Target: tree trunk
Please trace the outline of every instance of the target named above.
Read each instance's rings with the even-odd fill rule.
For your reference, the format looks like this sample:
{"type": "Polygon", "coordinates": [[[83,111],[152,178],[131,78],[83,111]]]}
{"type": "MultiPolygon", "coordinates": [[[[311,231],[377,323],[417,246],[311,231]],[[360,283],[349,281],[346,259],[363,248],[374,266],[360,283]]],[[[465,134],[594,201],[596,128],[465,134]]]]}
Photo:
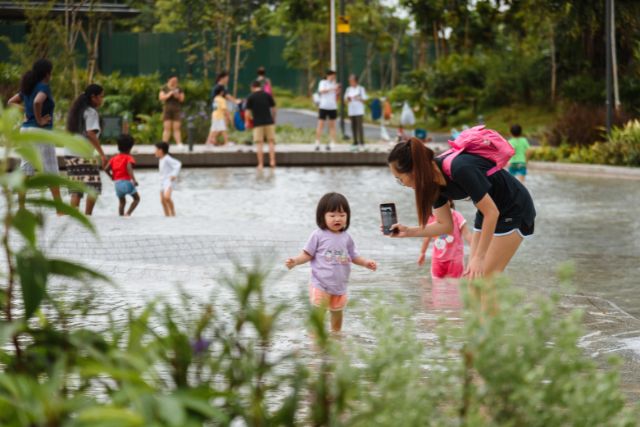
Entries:
{"type": "Polygon", "coordinates": [[[240,60],[241,38],[241,34],[238,32],[236,40],[236,46],[234,64],[234,68],[233,95],[235,99],[237,97],[238,87],[237,88],[238,81],[238,77],[240,65],[240,60]]]}
{"type": "Polygon", "coordinates": [[[384,91],[386,86],[385,83],[384,74],[384,61],[382,55],[378,55],[379,59],[379,86],[382,91],[384,91]]]}
{"type": "Polygon", "coordinates": [[[433,31],[433,36],[435,52],[435,60],[438,61],[440,57],[439,46],[439,39],[435,22],[434,21],[432,25],[433,31]]]}
{"type": "Polygon", "coordinates": [[[614,106],[616,113],[618,113],[621,105],[619,93],[618,72],[617,61],[616,48],[615,25],[615,0],[611,0],[611,36],[612,68],[613,80],[614,102],[614,106]]]}
{"type": "Polygon", "coordinates": [[[227,34],[225,45],[225,51],[226,49],[225,58],[225,69],[228,73],[231,67],[231,59],[232,41],[231,43],[232,37],[232,31],[229,27],[227,34]]]}
{"type": "Polygon", "coordinates": [[[222,25],[220,21],[218,21],[217,25],[216,46],[215,51],[215,55],[216,73],[222,72],[222,54],[223,50],[222,41],[223,38],[222,25]]]}
{"type": "Polygon", "coordinates": [[[469,30],[469,15],[468,11],[465,15],[465,20],[464,41],[464,50],[466,54],[470,53],[470,49],[469,30]]]}
{"type": "Polygon", "coordinates": [[[556,100],[557,82],[557,68],[556,55],[555,32],[554,28],[552,23],[551,25],[550,36],[550,43],[551,65],[551,77],[550,98],[553,105],[555,105],[556,100]]]}
{"type": "Polygon", "coordinates": [[[417,61],[416,68],[421,68],[425,66],[427,61],[426,62],[427,55],[428,39],[427,34],[420,31],[416,41],[417,41],[416,45],[417,49],[416,48],[417,54],[417,61]]]}
{"type": "Polygon", "coordinates": [[[392,47],[390,62],[390,86],[391,88],[395,87],[397,78],[397,57],[399,49],[399,45],[400,41],[399,40],[401,36],[395,37],[392,47]]]}
{"type": "Polygon", "coordinates": [[[371,85],[371,68],[373,57],[374,57],[373,52],[373,45],[371,42],[367,42],[366,55],[366,63],[364,68],[359,77],[359,81],[364,85],[371,85]]]}
{"type": "Polygon", "coordinates": [[[209,53],[210,51],[208,47],[206,30],[202,30],[202,57],[203,73],[203,77],[205,81],[208,80],[208,68],[209,53]]]}

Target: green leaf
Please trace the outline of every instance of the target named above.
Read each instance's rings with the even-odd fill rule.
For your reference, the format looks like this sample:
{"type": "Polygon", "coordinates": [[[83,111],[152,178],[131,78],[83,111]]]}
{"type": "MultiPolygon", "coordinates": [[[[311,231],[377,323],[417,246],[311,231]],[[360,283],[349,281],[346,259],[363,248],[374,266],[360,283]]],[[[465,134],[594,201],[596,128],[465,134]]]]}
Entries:
{"type": "Polygon", "coordinates": [[[35,246],[36,242],[36,230],[39,225],[42,225],[42,219],[37,215],[26,209],[22,208],[17,211],[12,220],[12,225],[27,241],[31,246],[35,246]]]}
{"type": "Polygon", "coordinates": [[[0,176],[0,184],[9,188],[10,190],[15,191],[23,190],[25,185],[25,176],[21,169],[17,168],[9,173],[5,173],[0,176]]]}
{"type": "Polygon", "coordinates": [[[159,416],[166,421],[169,426],[181,427],[184,423],[186,418],[186,414],[184,409],[179,400],[171,396],[161,396],[157,398],[159,416]]]}
{"type": "Polygon", "coordinates": [[[39,307],[46,294],[46,287],[48,272],[48,260],[40,251],[27,248],[16,254],[16,267],[20,280],[22,291],[25,313],[25,318],[29,319],[39,307]]]}
{"type": "Polygon", "coordinates": [[[39,151],[37,148],[38,147],[25,145],[15,148],[15,152],[21,157],[25,160],[29,162],[37,170],[41,172],[43,168],[41,158],[39,151]]]}
{"type": "Polygon", "coordinates": [[[84,215],[76,208],[67,204],[60,200],[38,199],[31,198],[27,198],[26,203],[31,205],[47,207],[50,207],[54,209],[63,214],[68,215],[75,219],[91,231],[95,233],[95,229],[93,225],[88,218],[84,215]]]}
{"type": "Polygon", "coordinates": [[[15,322],[0,322],[0,347],[3,347],[14,334],[20,327],[20,324],[15,322]]]}
{"type": "Polygon", "coordinates": [[[111,282],[111,279],[104,275],[83,265],[71,262],[61,259],[49,259],[48,262],[49,263],[48,270],[50,274],[58,275],[81,280],[91,278],[107,282],[111,282]]]}
{"type": "Polygon", "coordinates": [[[16,151],[20,148],[34,144],[50,144],[59,147],[64,147],[69,149],[81,157],[92,157],[94,154],[94,147],[84,137],[60,131],[39,129],[36,128],[27,132],[23,132],[13,136],[12,139],[20,145],[16,147],[16,151]]]}
{"type": "Polygon", "coordinates": [[[70,190],[86,193],[92,196],[96,194],[93,189],[80,182],[71,180],[60,175],[43,173],[29,178],[26,182],[27,189],[35,189],[53,187],[64,187],[70,190]]]}
{"type": "Polygon", "coordinates": [[[77,425],[97,427],[105,427],[109,426],[118,427],[141,427],[145,425],[145,420],[140,414],[136,413],[129,409],[121,408],[110,406],[97,406],[86,409],[80,412],[77,417],[77,425]]]}
{"type": "Polygon", "coordinates": [[[184,407],[194,412],[220,423],[225,424],[229,422],[228,417],[222,410],[212,405],[206,397],[199,398],[197,397],[186,395],[178,395],[178,397],[181,401],[184,407]]]}

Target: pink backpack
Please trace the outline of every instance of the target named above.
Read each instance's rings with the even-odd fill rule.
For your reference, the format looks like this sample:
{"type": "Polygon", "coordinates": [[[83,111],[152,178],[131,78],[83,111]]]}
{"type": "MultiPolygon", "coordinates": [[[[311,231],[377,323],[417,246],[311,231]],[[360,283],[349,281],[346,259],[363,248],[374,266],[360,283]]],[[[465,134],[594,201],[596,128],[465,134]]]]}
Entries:
{"type": "Polygon", "coordinates": [[[485,129],[485,125],[479,125],[461,132],[457,138],[448,142],[451,148],[438,157],[445,157],[442,163],[442,169],[451,179],[451,166],[452,162],[460,153],[464,152],[486,158],[497,165],[488,171],[485,175],[489,176],[504,168],[514,154],[514,150],[510,143],[506,140],[496,131],[489,129],[485,129]]]}

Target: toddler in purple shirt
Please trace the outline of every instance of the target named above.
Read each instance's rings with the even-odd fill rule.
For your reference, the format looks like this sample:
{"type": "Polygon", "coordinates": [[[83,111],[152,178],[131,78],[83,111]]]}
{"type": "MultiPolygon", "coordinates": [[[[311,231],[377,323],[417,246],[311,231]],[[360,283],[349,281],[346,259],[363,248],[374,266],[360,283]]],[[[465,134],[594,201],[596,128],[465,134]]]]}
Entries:
{"type": "Polygon", "coordinates": [[[323,196],[318,204],[316,212],[316,222],[319,228],[312,233],[302,251],[298,256],[287,259],[285,264],[290,269],[296,266],[311,261],[310,299],[312,305],[327,308],[331,311],[331,323],[332,331],[337,332],[342,328],[343,310],[347,301],[347,285],[351,269],[351,263],[365,267],[373,271],[378,267],[376,262],[358,255],[352,237],[346,232],[350,222],[350,209],[347,199],[340,193],[328,193],[323,196]]]}

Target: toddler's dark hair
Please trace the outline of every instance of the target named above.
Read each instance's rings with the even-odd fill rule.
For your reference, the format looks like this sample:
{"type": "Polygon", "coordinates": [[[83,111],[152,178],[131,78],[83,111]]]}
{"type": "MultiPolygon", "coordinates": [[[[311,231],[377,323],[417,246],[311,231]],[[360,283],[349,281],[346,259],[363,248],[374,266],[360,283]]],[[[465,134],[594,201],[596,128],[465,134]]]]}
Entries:
{"type": "Polygon", "coordinates": [[[218,97],[216,96],[220,95],[224,96],[225,88],[222,86],[216,86],[214,89],[213,94],[213,98],[218,97]]]}
{"type": "Polygon", "coordinates": [[[316,222],[319,228],[325,231],[328,227],[325,220],[325,214],[329,212],[343,212],[347,214],[347,219],[346,224],[342,231],[346,231],[350,224],[350,208],[347,199],[340,193],[331,192],[324,195],[320,200],[317,207],[316,216],[316,222]]]}
{"type": "Polygon", "coordinates": [[[515,124],[511,126],[510,130],[511,134],[515,137],[517,137],[521,136],[522,132],[522,129],[520,125],[519,124],[515,124]]]}
{"type": "Polygon", "coordinates": [[[159,142],[155,144],[155,146],[156,148],[161,150],[165,155],[168,154],[169,154],[169,144],[165,142],[159,142]]]}
{"type": "Polygon", "coordinates": [[[256,80],[252,82],[251,85],[252,88],[258,88],[262,87],[262,83],[260,81],[256,80]]]}
{"type": "Polygon", "coordinates": [[[129,154],[131,150],[134,145],[134,140],[132,136],[128,135],[121,135],[117,140],[118,151],[121,153],[129,154]]]}

